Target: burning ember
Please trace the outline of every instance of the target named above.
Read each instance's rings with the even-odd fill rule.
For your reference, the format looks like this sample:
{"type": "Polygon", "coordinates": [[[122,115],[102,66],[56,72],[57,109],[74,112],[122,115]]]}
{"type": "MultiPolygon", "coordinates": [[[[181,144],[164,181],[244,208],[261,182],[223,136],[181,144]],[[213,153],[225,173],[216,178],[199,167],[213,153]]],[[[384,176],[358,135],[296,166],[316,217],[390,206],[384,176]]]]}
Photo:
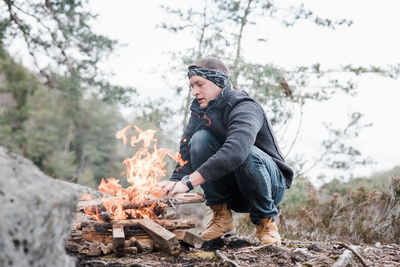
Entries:
{"type": "Polygon", "coordinates": [[[118,179],[114,178],[103,179],[98,187],[99,191],[116,196],[111,198],[103,196],[102,205],[106,210],[100,211],[96,206],[95,210],[87,208],[83,212],[92,216],[94,220],[102,220],[102,214],[107,214],[111,220],[141,219],[144,218],[157,219],[157,199],[161,197],[165,196],[165,192],[157,184],[160,178],[166,175],[166,163],[164,159],[167,155],[177,161],[181,167],[187,163],[187,161],[183,161],[179,152],[173,154],[167,149],[157,149],[157,139],[154,138],[156,131],[151,129],[144,131],[136,126],[128,126],[116,133],[116,139],[122,139],[124,145],[129,141],[130,146],[134,147],[141,141],[143,145],[138,150],[133,157],[125,159],[123,163],[126,169],[125,173],[127,181],[132,185],[127,188],[123,188],[118,179]],[[127,133],[130,129],[134,129],[139,136],[132,135],[129,138],[127,133]]]}

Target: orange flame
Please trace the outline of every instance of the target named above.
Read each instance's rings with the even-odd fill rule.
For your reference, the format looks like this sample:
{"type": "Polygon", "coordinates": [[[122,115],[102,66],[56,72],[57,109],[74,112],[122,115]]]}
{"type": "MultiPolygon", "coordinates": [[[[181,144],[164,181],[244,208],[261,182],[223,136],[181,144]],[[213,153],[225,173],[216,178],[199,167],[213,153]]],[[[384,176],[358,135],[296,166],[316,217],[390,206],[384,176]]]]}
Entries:
{"type": "MultiPolygon", "coordinates": [[[[153,138],[157,131],[151,129],[144,131],[134,125],[124,128],[116,133],[116,138],[121,139],[125,145],[129,139],[129,143],[133,148],[140,142],[144,143],[131,158],[128,158],[123,161],[127,182],[132,185],[127,188],[123,188],[118,179],[114,178],[103,179],[98,187],[99,190],[105,193],[110,194],[117,197],[109,198],[103,197],[102,203],[106,211],[110,214],[110,218],[114,220],[124,220],[129,218],[136,219],[147,217],[151,219],[157,218],[154,208],[156,207],[156,198],[162,195],[162,190],[157,184],[160,178],[166,175],[166,163],[164,159],[167,155],[176,160],[181,168],[189,161],[183,161],[179,152],[173,154],[167,149],[157,149],[157,139],[153,138]],[[123,204],[128,202],[133,203],[141,203],[146,200],[154,200],[154,203],[149,207],[140,207],[137,209],[125,209],[123,204]],[[128,137],[128,131],[133,128],[139,135],[128,137]],[[148,150],[152,147],[152,152],[148,150]]],[[[85,208],[85,213],[91,215],[94,220],[102,220],[97,207],[95,212],[85,208]]]]}

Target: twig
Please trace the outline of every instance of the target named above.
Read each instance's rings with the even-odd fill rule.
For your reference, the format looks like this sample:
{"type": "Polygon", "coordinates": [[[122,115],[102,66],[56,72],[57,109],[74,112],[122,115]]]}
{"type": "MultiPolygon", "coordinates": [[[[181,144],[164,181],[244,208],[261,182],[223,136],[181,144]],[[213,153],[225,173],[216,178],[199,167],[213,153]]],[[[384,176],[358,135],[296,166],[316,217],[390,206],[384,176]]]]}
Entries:
{"type": "Polygon", "coordinates": [[[83,263],[88,264],[92,264],[90,265],[95,264],[104,264],[102,265],[107,266],[108,264],[107,262],[99,260],[89,260],[91,261],[86,261],[83,263]]]}
{"type": "Polygon", "coordinates": [[[242,253],[247,252],[245,253],[252,252],[253,252],[264,248],[271,245],[268,244],[266,245],[264,245],[250,249],[243,250],[235,252],[235,254],[242,253]]]}
{"type": "Polygon", "coordinates": [[[172,197],[171,193],[175,187],[178,181],[179,183],[179,180],[176,180],[171,189],[170,189],[168,193],[168,197],[172,197]]]}
{"type": "Polygon", "coordinates": [[[300,117],[298,126],[296,134],[294,139],[291,144],[289,149],[284,157],[285,158],[289,155],[293,147],[296,142],[300,132],[301,124],[302,126],[303,112],[303,105],[305,104],[301,103],[300,108],[300,117]]]}
{"type": "Polygon", "coordinates": [[[349,250],[357,257],[364,267],[368,267],[368,266],[365,261],[363,257],[355,250],[350,246],[344,243],[339,243],[338,245],[342,246],[343,247],[344,247],[349,250]]]}
{"type": "Polygon", "coordinates": [[[234,261],[227,258],[220,250],[216,250],[215,253],[216,256],[221,259],[223,263],[227,262],[231,264],[231,265],[236,267],[240,267],[240,265],[234,261]]]}

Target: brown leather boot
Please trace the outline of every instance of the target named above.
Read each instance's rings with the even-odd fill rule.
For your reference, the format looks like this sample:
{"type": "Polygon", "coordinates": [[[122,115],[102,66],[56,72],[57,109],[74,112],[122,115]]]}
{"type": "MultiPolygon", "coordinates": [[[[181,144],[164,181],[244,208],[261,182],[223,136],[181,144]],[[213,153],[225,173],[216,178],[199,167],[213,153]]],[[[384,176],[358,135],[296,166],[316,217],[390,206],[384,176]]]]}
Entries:
{"type": "Polygon", "coordinates": [[[264,218],[260,220],[259,225],[257,225],[256,232],[256,236],[260,241],[261,242],[265,244],[275,244],[280,245],[281,243],[281,239],[280,235],[278,231],[278,227],[277,226],[273,220],[273,216],[269,218],[264,218]]]}
{"type": "Polygon", "coordinates": [[[227,204],[219,204],[210,206],[213,212],[213,217],[209,223],[205,232],[200,236],[205,240],[209,240],[217,238],[226,235],[232,235],[236,233],[234,225],[231,210],[227,209],[227,204]]]}

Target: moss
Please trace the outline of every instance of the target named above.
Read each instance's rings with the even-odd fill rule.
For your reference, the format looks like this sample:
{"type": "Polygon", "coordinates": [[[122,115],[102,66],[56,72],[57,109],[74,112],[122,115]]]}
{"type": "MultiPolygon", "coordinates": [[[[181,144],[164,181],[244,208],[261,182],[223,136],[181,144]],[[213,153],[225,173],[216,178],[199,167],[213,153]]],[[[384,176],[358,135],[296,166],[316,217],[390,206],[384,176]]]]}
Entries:
{"type": "Polygon", "coordinates": [[[331,258],[335,260],[336,260],[341,256],[339,255],[331,255],[331,258]]]}
{"type": "Polygon", "coordinates": [[[215,252],[192,252],[187,254],[187,257],[191,258],[195,258],[208,259],[217,261],[217,259],[214,253],[215,252]]]}

